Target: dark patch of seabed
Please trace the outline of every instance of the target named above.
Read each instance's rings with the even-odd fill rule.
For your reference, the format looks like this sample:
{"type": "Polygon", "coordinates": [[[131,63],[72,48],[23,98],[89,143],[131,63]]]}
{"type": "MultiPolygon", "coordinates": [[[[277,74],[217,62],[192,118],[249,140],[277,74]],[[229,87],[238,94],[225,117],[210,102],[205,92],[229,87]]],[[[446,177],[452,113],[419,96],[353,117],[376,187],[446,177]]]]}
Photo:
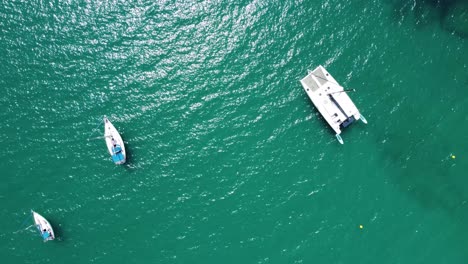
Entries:
{"type": "Polygon", "coordinates": [[[391,2],[394,7],[395,16],[400,20],[402,16],[405,16],[413,12],[415,26],[420,27],[428,26],[434,24],[438,24],[445,30],[462,38],[468,38],[468,1],[464,0],[418,0],[420,1],[412,0],[391,0],[391,2]]]}
{"type": "MultiPolygon", "coordinates": [[[[467,201],[468,197],[464,183],[466,180],[464,175],[468,167],[465,163],[461,163],[451,157],[452,151],[456,149],[462,151],[468,148],[468,136],[463,129],[447,129],[458,123],[468,122],[467,112],[468,98],[457,98],[456,109],[446,106],[443,113],[432,110],[430,105],[404,103],[398,111],[405,113],[405,117],[400,120],[399,125],[410,129],[404,131],[388,126],[382,126],[380,132],[376,135],[383,135],[376,138],[377,144],[383,143],[384,163],[393,170],[392,179],[400,189],[418,202],[421,206],[433,210],[442,210],[455,219],[468,219],[467,201]]],[[[399,97],[395,98],[389,98],[389,101],[398,101],[399,97]]],[[[467,155],[468,151],[463,151],[467,153],[456,153],[463,156],[467,155]]],[[[465,224],[463,226],[464,231],[468,231],[465,224]]]]}

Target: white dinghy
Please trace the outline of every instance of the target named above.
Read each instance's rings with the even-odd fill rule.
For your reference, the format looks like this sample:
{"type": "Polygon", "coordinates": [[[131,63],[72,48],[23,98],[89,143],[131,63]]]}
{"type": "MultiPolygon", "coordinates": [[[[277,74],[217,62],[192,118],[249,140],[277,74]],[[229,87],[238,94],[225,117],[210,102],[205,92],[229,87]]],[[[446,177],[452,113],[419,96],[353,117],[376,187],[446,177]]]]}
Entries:
{"type": "Polygon", "coordinates": [[[50,224],[44,217],[37,213],[32,210],[31,211],[35,224],[42,237],[44,241],[45,242],[50,240],[54,240],[55,238],[54,232],[51,225],[50,224]]]}
{"type": "Polygon", "coordinates": [[[300,81],[303,87],[310,99],[330,126],[336,132],[336,137],[341,144],[344,143],[340,135],[341,134],[341,130],[347,127],[355,121],[360,119],[363,123],[367,124],[367,120],[361,115],[359,111],[350,98],[347,93],[354,90],[346,90],[327,72],[325,68],[320,65],[300,81]]]}
{"type": "Polygon", "coordinates": [[[120,135],[116,129],[112,124],[107,118],[108,117],[104,116],[104,123],[105,129],[104,136],[107,147],[110,154],[114,163],[117,164],[121,164],[125,163],[126,159],[126,153],[124,143],[120,135]]]}

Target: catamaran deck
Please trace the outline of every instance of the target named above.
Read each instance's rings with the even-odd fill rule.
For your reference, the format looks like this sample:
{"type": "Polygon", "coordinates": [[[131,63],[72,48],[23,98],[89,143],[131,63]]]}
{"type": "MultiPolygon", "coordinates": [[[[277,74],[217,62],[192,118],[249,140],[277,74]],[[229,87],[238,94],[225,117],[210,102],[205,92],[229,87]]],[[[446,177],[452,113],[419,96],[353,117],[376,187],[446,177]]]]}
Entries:
{"type": "Polygon", "coordinates": [[[301,80],[302,86],[311,100],[327,122],[335,132],[340,143],[343,143],[340,136],[342,129],[348,126],[355,121],[361,119],[365,123],[367,123],[358,110],[342,86],[328,73],[324,67],[319,66],[301,80]]]}

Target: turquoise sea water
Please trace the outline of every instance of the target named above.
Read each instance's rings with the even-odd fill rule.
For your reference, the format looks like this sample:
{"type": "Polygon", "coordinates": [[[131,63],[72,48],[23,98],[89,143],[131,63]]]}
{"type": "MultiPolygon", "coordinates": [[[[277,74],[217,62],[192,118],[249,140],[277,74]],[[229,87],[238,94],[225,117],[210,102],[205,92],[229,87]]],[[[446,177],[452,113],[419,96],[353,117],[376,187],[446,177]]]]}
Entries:
{"type": "Polygon", "coordinates": [[[391,263],[467,263],[468,181],[467,177],[468,143],[468,4],[464,1],[334,1],[142,1],[2,1],[0,8],[0,111],[1,172],[0,199],[0,249],[1,263],[391,263]],[[320,63],[344,86],[358,90],[350,95],[370,124],[356,123],[342,134],[345,144],[339,144],[302,89],[299,80],[320,63]],[[123,166],[114,166],[106,150],[104,140],[87,140],[102,135],[101,116],[108,115],[125,140],[129,161],[123,166]],[[32,208],[51,221],[58,239],[44,244],[27,219],[32,208]]]}

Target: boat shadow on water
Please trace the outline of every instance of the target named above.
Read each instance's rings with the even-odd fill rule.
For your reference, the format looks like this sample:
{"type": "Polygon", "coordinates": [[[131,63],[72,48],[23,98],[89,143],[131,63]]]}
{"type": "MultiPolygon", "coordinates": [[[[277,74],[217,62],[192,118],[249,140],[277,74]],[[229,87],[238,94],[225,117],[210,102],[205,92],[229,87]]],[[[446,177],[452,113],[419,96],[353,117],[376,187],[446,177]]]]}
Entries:
{"type": "Polygon", "coordinates": [[[131,145],[126,141],[124,140],[125,147],[126,153],[126,160],[124,164],[120,165],[121,166],[128,172],[131,172],[129,173],[136,171],[136,165],[132,154],[132,145],[131,145]]]}
{"type": "Polygon", "coordinates": [[[51,220],[49,220],[49,222],[53,228],[54,230],[55,237],[54,241],[64,241],[63,232],[63,230],[61,226],[53,219],[51,220]]]}

